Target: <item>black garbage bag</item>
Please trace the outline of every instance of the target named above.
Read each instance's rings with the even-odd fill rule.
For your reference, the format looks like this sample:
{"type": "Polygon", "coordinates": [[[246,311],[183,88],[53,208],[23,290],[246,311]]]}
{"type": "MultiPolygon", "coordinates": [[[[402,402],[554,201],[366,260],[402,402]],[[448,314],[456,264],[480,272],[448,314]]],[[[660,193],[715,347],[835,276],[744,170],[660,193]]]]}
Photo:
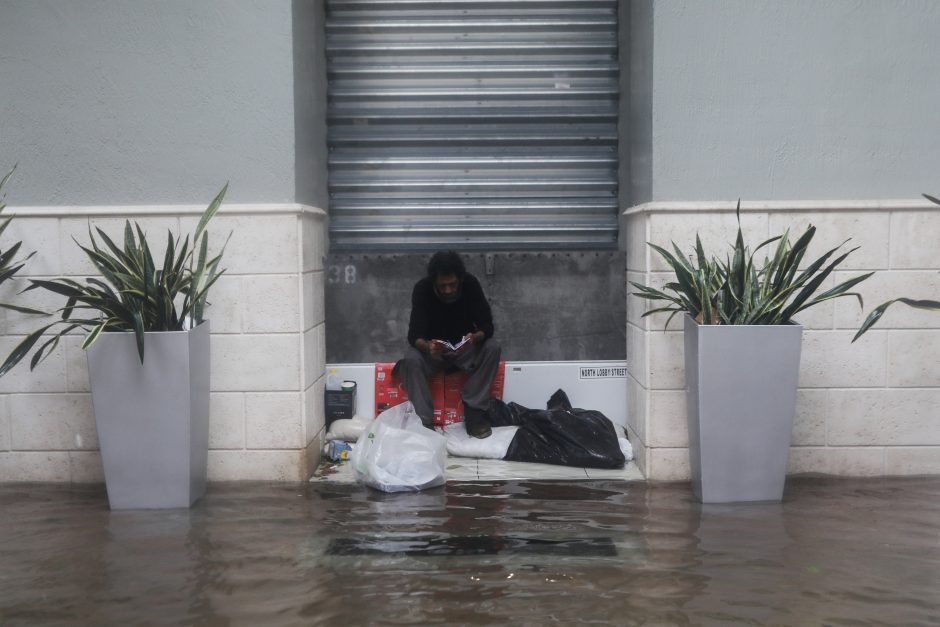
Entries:
{"type": "Polygon", "coordinates": [[[599,411],[572,408],[565,392],[559,389],[550,399],[545,410],[529,409],[515,403],[506,403],[497,399],[492,400],[488,410],[488,417],[492,426],[518,426],[519,428],[510,445],[504,460],[598,468],[618,468],[623,466],[625,459],[619,445],[617,433],[612,422],[599,411]]]}

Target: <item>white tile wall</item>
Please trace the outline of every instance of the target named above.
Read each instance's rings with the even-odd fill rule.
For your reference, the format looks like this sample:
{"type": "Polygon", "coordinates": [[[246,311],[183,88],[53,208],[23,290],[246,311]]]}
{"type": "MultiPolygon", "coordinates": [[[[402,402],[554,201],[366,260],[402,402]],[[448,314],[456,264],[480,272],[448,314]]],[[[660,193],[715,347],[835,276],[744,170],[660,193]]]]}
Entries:
{"type": "MultiPolygon", "coordinates": [[[[940,296],[940,271],[934,270],[906,271],[902,270],[880,270],[853,289],[863,296],[864,309],[860,308],[855,298],[840,298],[835,301],[835,327],[857,331],[865,318],[875,307],[889,300],[902,296],[918,299],[928,299],[937,300],[940,296]]],[[[915,329],[940,328],[940,316],[933,312],[912,308],[896,302],[888,309],[875,328],[880,329],[896,329],[900,328],[915,329]]],[[[838,272],[834,275],[839,282],[858,275],[858,272],[838,272]]],[[[936,245],[940,254],[940,239],[936,245]]]]}
{"type": "Polygon", "coordinates": [[[795,212],[775,213],[770,216],[770,236],[781,234],[789,227],[790,233],[790,241],[794,242],[811,224],[816,227],[816,232],[804,258],[804,268],[827,252],[843,243],[847,239],[852,238],[830,257],[830,261],[858,246],[839,266],[843,270],[887,268],[888,254],[888,241],[886,236],[889,226],[889,214],[885,212],[865,212],[838,211],[829,213],[811,212],[795,212]]]}
{"type": "Polygon", "coordinates": [[[70,460],[70,453],[66,451],[55,451],[51,452],[0,452],[0,482],[39,481],[62,482],[69,482],[71,477],[70,460]]]}
{"type": "MultiPolygon", "coordinates": [[[[697,233],[700,238],[706,254],[723,256],[730,251],[736,237],[738,224],[734,212],[705,214],[665,212],[650,214],[650,237],[649,241],[673,253],[672,242],[676,244],[680,250],[688,254],[694,254],[697,233]]],[[[755,246],[768,238],[768,218],[767,214],[749,213],[741,213],[741,224],[745,242],[755,246]]],[[[654,271],[670,271],[660,254],[650,249],[651,260],[650,269],[654,271]]]]}
{"type": "Polygon", "coordinates": [[[238,334],[242,332],[242,312],[246,301],[242,287],[244,277],[226,274],[221,276],[211,289],[205,314],[211,324],[211,334],[238,334]]]}
{"type": "Polygon", "coordinates": [[[303,441],[303,422],[299,419],[302,415],[302,393],[292,392],[279,392],[275,393],[245,393],[246,439],[246,446],[250,449],[292,449],[301,448],[307,443],[303,441]]]}
{"type": "Polygon", "coordinates": [[[684,343],[684,334],[680,331],[667,331],[653,330],[648,333],[649,349],[649,380],[651,389],[685,389],[684,343]]]}
{"type": "MultiPolygon", "coordinates": [[[[24,256],[34,251],[42,252],[30,260],[28,268],[29,274],[33,276],[56,276],[62,274],[62,267],[60,249],[59,222],[57,218],[16,218],[10,222],[3,236],[4,242],[22,241],[21,254],[24,256]]],[[[6,216],[14,212],[7,208],[4,214],[6,216]]],[[[83,244],[86,239],[78,238],[83,244]]],[[[69,241],[70,245],[74,247],[74,242],[69,241]]]]}
{"type": "MultiPolygon", "coordinates": [[[[879,303],[899,296],[940,299],[940,261],[936,258],[940,236],[940,211],[829,210],[815,212],[777,210],[743,214],[745,237],[752,242],[790,228],[792,240],[811,222],[818,230],[809,257],[817,256],[851,236],[849,246],[861,245],[828,280],[823,289],[869,270],[876,274],[856,288],[866,300],[863,313],[854,299],[844,298],[807,310],[796,318],[804,326],[800,378],[789,468],[790,473],[810,472],[865,476],[940,473],[940,331],[940,314],[894,305],[876,327],[855,343],[850,342],[865,315],[879,303]]],[[[663,319],[638,319],[646,304],[628,295],[627,314],[630,425],[639,465],[650,479],[689,479],[685,416],[682,332],[662,332],[663,319]]],[[[710,211],[670,211],[664,202],[626,218],[627,279],[660,286],[673,277],[654,254],[647,272],[645,239],[665,246],[673,238],[683,250],[689,249],[698,230],[707,250],[731,241],[736,227],[733,214],[710,211]]]]}
{"type": "Polygon", "coordinates": [[[819,473],[837,475],[862,476],[879,476],[884,474],[884,447],[836,448],[814,447],[791,447],[788,469],[789,474],[808,473],[819,473]]]}
{"type": "MultiPolygon", "coordinates": [[[[92,216],[71,218],[65,217],[59,219],[59,245],[61,256],[61,274],[72,276],[96,276],[97,272],[94,266],[80,246],[91,248],[91,240],[89,236],[89,227],[100,248],[105,246],[97,230],[99,227],[116,245],[121,246],[124,239],[125,219],[121,218],[92,216]]],[[[131,218],[132,223],[136,219],[145,233],[156,263],[160,263],[166,251],[167,231],[173,232],[174,236],[179,234],[180,222],[177,217],[160,216],[143,219],[131,218]]],[[[24,218],[23,222],[29,220],[30,224],[34,218],[24,218]]],[[[32,273],[36,271],[31,266],[28,271],[32,273]]],[[[37,256],[44,255],[45,251],[41,250],[37,256]]]]}
{"type": "MultiPolygon", "coordinates": [[[[60,345],[58,350],[53,351],[32,373],[29,368],[31,355],[0,378],[0,394],[7,393],[44,393],[67,392],[68,388],[66,376],[66,359],[65,352],[60,345]]],[[[26,336],[2,336],[0,340],[0,354],[5,358],[20,342],[24,340],[26,336]]]]}
{"type": "Polygon", "coordinates": [[[855,333],[851,331],[804,331],[803,336],[800,370],[800,387],[809,388],[844,387],[865,387],[884,386],[886,379],[887,332],[874,329],[854,343],[850,342],[855,333]]]}
{"type": "Polygon", "coordinates": [[[243,297],[243,329],[245,333],[267,333],[296,332],[300,327],[300,287],[297,273],[286,275],[260,275],[247,276],[242,279],[243,297]]]}
{"type": "Polygon", "coordinates": [[[325,324],[322,323],[304,332],[303,336],[304,350],[304,361],[311,366],[305,369],[304,389],[308,388],[325,372],[325,324]]]}
{"type": "Polygon", "coordinates": [[[304,392],[304,440],[307,445],[316,438],[318,434],[322,434],[325,424],[324,397],[325,381],[325,377],[320,377],[317,381],[304,392]]]}
{"type": "Polygon", "coordinates": [[[99,483],[104,482],[104,475],[101,457],[99,451],[69,451],[69,481],[77,483],[99,483]]]}
{"type": "Polygon", "coordinates": [[[649,387],[649,378],[648,374],[649,370],[647,363],[648,346],[650,341],[650,334],[642,329],[633,325],[628,323],[626,329],[627,343],[626,341],[627,361],[628,371],[632,373],[639,383],[645,387],[649,387]]]}
{"type": "Polygon", "coordinates": [[[627,375],[627,425],[637,436],[645,447],[647,439],[647,412],[649,392],[630,374],[627,375]]]}
{"type": "Polygon", "coordinates": [[[797,395],[796,412],[794,418],[792,445],[797,446],[822,446],[826,444],[826,430],[828,410],[828,389],[799,389],[797,395]]]}
{"type": "Polygon", "coordinates": [[[940,474],[940,447],[925,447],[889,447],[885,449],[885,475],[901,475],[940,474]]]}
{"type": "MultiPolygon", "coordinates": [[[[210,255],[217,253],[231,232],[231,237],[226,247],[221,266],[231,275],[285,274],[301,272],[298,257],[298,244],[300,233],[296,215],[280,214],[259,216],[253,215],[226,215],[220,212],[208,227],[210,255]]],[[[198,222],[198,216],[189,216],[180,219],[183,233],[192,233],[198,222]]]]}
{"type": "Polygon", "coordinates": [[[281,391],[298,390],[300,385],[300,355],[302,338],[300,334],[247,335],[218,335],[211,338],[211,357],[212,389],[220,391],[281,391]]]}
{"type": "Polygon", "coordinates": [[[829,417],[828,440],[829,445],[867,446],[888,445],[940,445],[940,388],[922,389],[896,389],[830,390],[828,412],[829,417]]]}
{"type": "Polygon", "coordinates": [[[210,414],[209,445],[210,449],[242,449],[246,448],[245,405],[245,395],[241,393],[212,392],[210,399],[210,414]]]}
{"type": "Polygon", "coordinates": [[[304,449],[276,451],[254,450],[233,451],[229,450],[210,450],[208,457],[208,481],[216,481],[264,480],[275,481],[304,481],[304,449]]]}
{"type": "MultiPolygon", "coordinates": [[[[222,265],[228,270],[211,292],[208,316],[212,324],[212,361],[209,477],[213,480],[300,480],[311,469],[305,459],[305,446],[319,435],[323,426],[322,387],[325,352],[323,257],[327,249],[325,213],[298,206],[272,210],[260,205],[255,213],[241,205],[236,213],[226,214],[226,206],[209,227],[211,248],[218,249],[232,230],[222,265]]],[[[56,481],[101,482],[103,477],[89,392],[86,357],[80,346],[83,333],[64,338],[57,350],[31,374],[25,362],[0,379],[0,481],[56,481]]],[[[71,237],[87,243],[87,224],[101,225],[118,243],[122,237],[124,218],[79,215],[83,208],[64,208],[61,215],[29,215],[28,211],[15,219],[3,238],[24,239],[24,249],[40,251],[27,268],[27,277],[82,276],[94,271],[71,237]]],[[[127,209],[151,237],[155,256],[163,256],[167,229],[189,233],[195,227],[201,208],[181,208],[182,217],[163,215],[146,217],[147,207],[127,209]]],[[[1,315],[0,353],[5,354],[39,324],[15,314],[9,321],[1,315]]],[[[46,309],[63,305],[61,299],[37,290],[30,302],[46,309]]],[[[0,299],[10,300],[27,283],[6,284],[0,299]]]]}
{"type": "Polygon", "coordinates": [[[10,450],[12,438],[11,435],[11,426],[9,404],[9,396],[5,395],[0,395],[0,452],[10,450]]]}
{"type": "Polygon", "coordinates": [[[323,270],[325,262],[325,256],[328,248],[326,222],[327,218],[325,212],[316,211],[304,213],[301,219],[302,247],[302,258],[301,262],[302,272],[319,271],[323,270]]]}
{"type": "Polygon", "coordinates": [[[90,394],[82,393],[79,394],[43,394],[13,395],[10,399],[10,408],[13,450],[45,451],[58,450],[92,450],[98,447],[97,435],[90,394]]]}
{"type": "Polygon", "coordinates": [[[890,269],[925,269],[936,270],[938,266],[937,257],[937,248],[940,241],[940,208],[933,206],[930,210],[924,211],[896,212],[891,215],[890,226],[890,269]]]}
{"type": "Polygon", "coordinates": [[[639,272],[647,272],[649,268],[649,248],[647,244],[649,223],[647,214],[637,214],[625,218],[626,261],[627,269],[639,272]]]}
{"type": "MultiPolygon", "coordinates": [[[[888,387],[927,387],[940,388],[940,330],[932,329],[928,330],[895,330],[888,333],[888,387]]],[[[936,312],[935,317],[940,317],[936,312]]]]}
{"type": "Polygon", "coordinates": [[[85,351],[81,346],[87,334],[83,332],[78,335],[71,335],[63,339],[59,350],[64,351],[66,363],[67,388],[69,392],[86,392],[90,390],[88,375],[87,357],[85,351]]]}
{"type": "Polygon", "coordinates": [[[647,457],[648,478],[665,481],[674,481],[687,479],[691,476],[690,471],[688,448],[656,448],[650,447],[646,453],[647,457]]]}
{"type": "Polygon", "coordinates": [[[634,460],[641,472],[647,477],[653,477],[649,470],[647,455],[650,449],[643,441],[641,437],[628,425],[628,435],[632,445],[634,453],[634,460]]]}
{"type": "Polygon", "coordinates": [[[654,390],[649,393],[649,424],[650,434],[648,444],[653,447],[663,447],[667,448],[688,447],[688,429],[686,407],[686,392],[682,390],[654,390]]]}

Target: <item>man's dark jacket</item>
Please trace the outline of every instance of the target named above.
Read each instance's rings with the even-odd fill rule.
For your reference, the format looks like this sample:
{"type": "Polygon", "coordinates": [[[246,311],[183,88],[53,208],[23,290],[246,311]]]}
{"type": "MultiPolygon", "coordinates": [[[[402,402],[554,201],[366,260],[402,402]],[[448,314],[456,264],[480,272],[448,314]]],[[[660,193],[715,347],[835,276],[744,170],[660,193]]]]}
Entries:
{"type": "Polygon", "coordinates": [[[427,340],[439,339],[454,343],[458,341],[466,334],[482,330],[487,338],[492,337],[494,331],[491,310],[478,280],[473,275],[466,273],[462,282],[458,299],[453,303],[444,303],[436,296],[432,279],[428,277],[419,280],[414,287],[408,337],[409,344],[414,345],[415,341],[420,338],[427,340]]]}

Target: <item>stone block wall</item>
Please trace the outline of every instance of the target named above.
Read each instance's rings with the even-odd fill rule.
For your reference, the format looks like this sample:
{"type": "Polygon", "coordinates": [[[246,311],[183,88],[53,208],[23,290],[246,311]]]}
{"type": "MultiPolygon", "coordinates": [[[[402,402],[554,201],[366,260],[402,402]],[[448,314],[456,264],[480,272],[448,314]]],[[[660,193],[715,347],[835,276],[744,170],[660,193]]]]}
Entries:
{"type": "MultiPolygon", "coordinates": [[[[796,319],[804,325],[800,379],[789,471],[868,476],[940,473],[940,314],[894,305],[874,329],[853,344],[851,340],[864,318],[855,299],[843,298],[810,308],[796,319]]],[[[828,281],[828,286],[870,270],[877,273],[857,287],[865,301],[865,313],[886,300],[899,296],[940,298],[940,208],[925,201],[782,202],[742,203],[742,224],[746,241],[753,245],[788,229],[798,236],[811,222],[818,229],[807,258],[813,259],[850,237],[847,247],[860,246],[828,281]]],[[[639,466],[650,479],[677,480],[689,478],[682,329],[678,316],[664,333],[665,316],[641,317],[648,303],[629,294],[633,288],[628,285],[627,307],[628,415],[639,466]]],[[[698,232],[707,252],[723,252],[734,241],[737,225],[732,202],[651,202],[624,211],[622,239],[627,251],[626,280],[659,286],[671,279],[672,273],[646,242],[667,246],[671,240],[690,253],[698,232]]]]}
{"type": "MultiPolygon", "coordinates": [[[[323,427],[322,394],[325,365],[325,345],[323,260],[326,250],[326,215],[321,209],[290,203],[280,204],[225,205],[210,225],[210,243],[219,247],[231,231],[222,266],[228,269],[210,293],[211,355],[211,400],[209,480],[305,480],[318,462],[323,427]]],[[[94,482],[103,480],[84,352],[80,347],[82,335],[69,336],[33,373],[24,361],[0,380],[0,481],[57,481],[94,482]]],[[[28,277],[68,276],[78,278],[94,274],[94,269],[72,239],[87,242],[88,225],[100,226],[114,238],[120,238],[125,218],[138,221],[147,233],[155,256],[163,256],[167,230],[191,234],[204,207],[175,205],[148,207],[9,207],[7,212],[16,216],[0,245],[2,249],[21,239],[24,251],[39,251],[17,281],[3,287],[0,299],[48,310],[61,306],[63,301],[39,290],[16,296],[28,277]]],[[[6,311],[1,319],[0,352],[4,357],[25,335],[43,324],[43,319],[6,311]]]]}

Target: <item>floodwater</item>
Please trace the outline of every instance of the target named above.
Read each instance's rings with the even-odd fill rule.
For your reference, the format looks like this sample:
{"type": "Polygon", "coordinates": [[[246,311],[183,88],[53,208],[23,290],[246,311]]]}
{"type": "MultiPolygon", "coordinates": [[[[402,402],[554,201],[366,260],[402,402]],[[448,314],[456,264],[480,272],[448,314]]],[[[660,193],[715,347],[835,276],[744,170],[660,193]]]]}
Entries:
{"type": "Polygon", "coordinates": [[[782,504],[700,505],[693,501],[688,485],[609,481],[557,482],[519,481],[457,483],[418,494],[382,494],[354,484],[215,484],[192,510],[110,512],[102,486],[0,485],[0,625],[137,625],[498,624],[524,625],[575,624],[927,625],[940,623],[940,478],[859,479],[791,478],[782,504]]]}

